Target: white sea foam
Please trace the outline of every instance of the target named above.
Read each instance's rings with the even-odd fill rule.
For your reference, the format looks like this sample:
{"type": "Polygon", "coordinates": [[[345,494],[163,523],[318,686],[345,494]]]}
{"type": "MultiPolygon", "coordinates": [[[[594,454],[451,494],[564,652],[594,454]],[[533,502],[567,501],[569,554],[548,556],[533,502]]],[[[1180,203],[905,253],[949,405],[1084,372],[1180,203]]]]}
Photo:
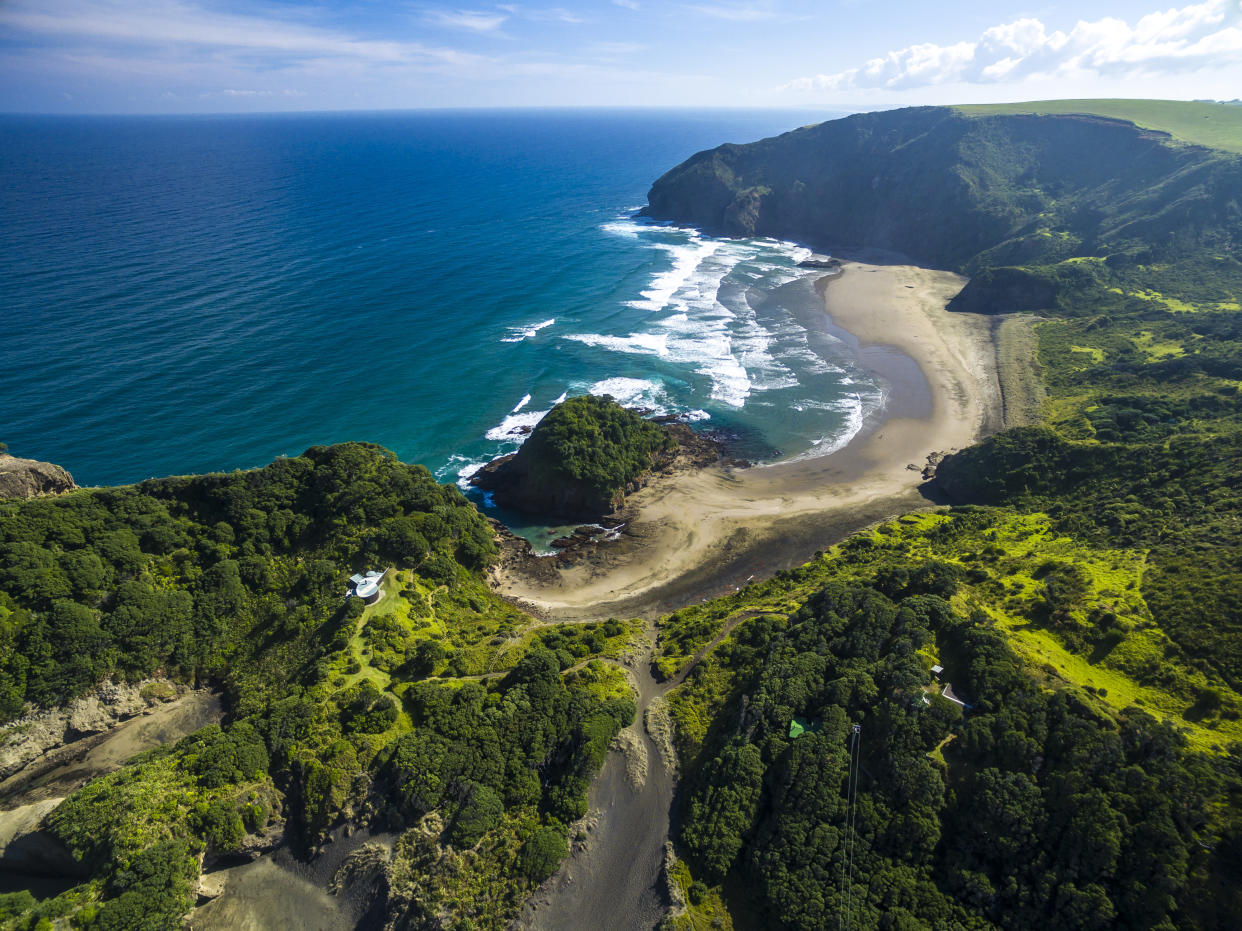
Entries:
{"type": "MultiPolygon", "coordinates": [[[[640,298],[625,302],[626,306],[652,313],[630,333],[576,333],[565,338],[610,352],[657,357],[663,365],[685,366],[709,384],[690,378],[694,390],[703,390],[717,404],[743,409],[757,392],[777,392],[797,388],[803,375],[825,375],[837,369],[812,350],[806,329],[777,302],[758,298],[811,273],[796,264],[814,254],[803,246],[777,240],[714,240],[696,231],[622,218],[601,226],[606,232],[639,240],[668,255],[641,290],[640,298]]],[[[670,407],[687,408],[679,392],[678,402],[667,401],[670,407]]]]}
{"type": "Polygon", "coordinates": [[[559,397],[552,402],[553,406],[554,406],[563,402],[567,399],[568,393],[567,391],[562,393],[559,397]]]}
{"type": "Polygon", "coordinates": [[[443,481],[452,475],[454,481],[461,489],[466,490],[470,488],[469,479],[487,464],[488,460],[473,460],[459,454],[452,454],[449,458],[448,462],[435,473],[437,480],[443,481]]]}
{"type": "Polygon", "coordinates": [[[865,405],[857,393],[844,398],[837,402],[839,410],[846,414],[846,421],[841,430],[834,437],[825,437],[816,441],[813,452],[817,455],[828,455],[843,448],[858,435],[863,428],[865,417],[865,405]]]}
{"type": "Polygon", "coordinates": [[[555,318],[552,318],[539,323],[519,326],[509,327],[509,336],[501,338],[500,342],[515,343],[535,337],[539,331],[555,324],[555,318]]]}
{"type": "Polygon", "coordinates": [[[595,382],[587,386],[588,393],[597,396],[610,395],[622,406],[638,406],[654,410],[658,413],[667,413],[666,398],[663,385],[659,381],[626,377],[614,377],[595,382]]]}
{"type": "Polygon", "coordinates": [[[529,393],[523,396],[523,397],[513,409],[511,413],[515,414],[519,412],[531,402],[531,396],[529,393]]]}
{"type": "Polygon", "coordinates": [[[502,422],[485,433],[487,439],[498,442],[521,443],[529,432],[550,411],[543,410],[539,411],[524,411],[508,415],[502,422]]]}
{"type": "Polygon", "coordinates": [[[616,352],[635,354],[645,354],[663,356],[668,354],[667,335],[662,334],[636,333],[626,337],[597,334],[569,334],[563,338],[616,352]]]}
{"type": "Polygon", "coordinates": [[[677,292],[683,288],[703,261],[720,248],[720,243],[703,239],[694,234],[686,245],[677,245],[661,243],[656,246],[671,253],[673,260],[672,269],[656,274],[648,287],[640,292],[644,300],[628,302],[629,306],[639,309],[657,311],[665,309],[677,292]]]}

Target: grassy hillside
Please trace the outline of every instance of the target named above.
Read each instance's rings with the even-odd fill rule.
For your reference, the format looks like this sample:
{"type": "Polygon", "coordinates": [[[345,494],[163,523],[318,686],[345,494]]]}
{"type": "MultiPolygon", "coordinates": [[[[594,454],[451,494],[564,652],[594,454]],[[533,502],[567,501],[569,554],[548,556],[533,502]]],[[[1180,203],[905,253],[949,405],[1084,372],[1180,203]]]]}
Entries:
{"type": "Polygon", "coordinates": [[[1134,99],[1079,99],[1000,104],[962,105],[952,108],[964,115],[974,117],[1022,114],[1045,115],[1090,114],[1128,121],[1140,127],[1166,133],[1180,141],[1242,154],[1242,106],[1216,103],[1134,99]]]}
{"type": "Polygon", "coordinates": [[[685,669],[694,654],[708,650],[670,700],[682,766],[681,884],[699,887],[698,902],[676,927],[708,926],[696,919],[723,896],[733,909],[785,928],[825,927],[848,910],[854,927],[1081,928],[1225,927],[1242,912],[1242,901],[1230,879],[1242,841],[1242,696],[1219,675],[1180,653],[1148,603],[1145,552],[1095,545],[1068,534],[1047,513],[971,508],[907,517],[858,535],[803,567],[720,600],[680,610],[663,621],[659,663],[668,676],[685,669]],[[861,725],[853,816],[848,816],[853,724],[861,725]],[[945,700],[949,684],[968,709],[945,700]]]}
{"type": "MultiPolygon", "coordinates": [[[[672,675],[705,645],[714,644],[671,700],[682,767],[681,872],[699,881],[702,909],[724,896],[732,908],[782,928],[826,927],[847,913],[854,927],[1071,928],[1226,927],[1242,910],[1242,900],[1229,880],[1242,837],[1238,805],[1242,698],[1222,680],[1179,658],[1145,602],[1143,552],[1096,547],[1062,533],[1048,515],[979,508],[907,517],[858,535],[799,569],[666,619],[660,660],[672,675]],[[949,687],[969,708],[948,701],[949,687]]],[[[695,907],[679,927],[695,927],[695,907]]]]}

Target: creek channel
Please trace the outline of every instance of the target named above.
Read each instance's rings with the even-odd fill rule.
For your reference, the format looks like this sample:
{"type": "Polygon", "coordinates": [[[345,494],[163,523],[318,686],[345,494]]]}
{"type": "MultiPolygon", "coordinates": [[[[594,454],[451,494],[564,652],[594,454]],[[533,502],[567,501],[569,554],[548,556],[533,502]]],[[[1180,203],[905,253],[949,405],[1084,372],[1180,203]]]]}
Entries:
{"type": "Polygon", "coordinates": [[[129,719],[102,733],[75,740],[44,755],[0,783],[0,892],[30,889],[38,895],[55,894],[81,882],[80,869],[57,841],[37,829],[40,820],[69,795],[90,780],[115,771],[135,754],[175,741],[223,718],[223,709],[219,693],[198,689],[129,719]]]}

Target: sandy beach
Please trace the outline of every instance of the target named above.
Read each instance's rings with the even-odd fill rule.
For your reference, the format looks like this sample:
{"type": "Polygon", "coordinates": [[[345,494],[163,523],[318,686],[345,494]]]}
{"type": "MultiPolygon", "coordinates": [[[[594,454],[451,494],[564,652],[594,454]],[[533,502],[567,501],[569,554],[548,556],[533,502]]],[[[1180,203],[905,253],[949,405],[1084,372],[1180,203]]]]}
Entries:
{"type": "Polygon", "coordinates": [[[746,469],[711,468],[657,479],[629,499],[630,541],[552,577],[538,577],[504,565],[492,573],[496,591],[552,617],[606,616],[670,610],[687,601],[723,593],[752,575],[760,577],[801,563],[850,532],[899,513],[930,505],[922,474],[929,456],[959,450],[1006,425],[1004,394],[998,372],[998,353],[998,317],[947,312],[946,304],[966,283],[960,275],[905,265],[874,265],[849,261],[840,274],[820,279],[830,328],[843,339],[856,341],[863,366],[881,375],[891,385],[885,415],[865,427],[847,446],[829,455],[746,469]]]}

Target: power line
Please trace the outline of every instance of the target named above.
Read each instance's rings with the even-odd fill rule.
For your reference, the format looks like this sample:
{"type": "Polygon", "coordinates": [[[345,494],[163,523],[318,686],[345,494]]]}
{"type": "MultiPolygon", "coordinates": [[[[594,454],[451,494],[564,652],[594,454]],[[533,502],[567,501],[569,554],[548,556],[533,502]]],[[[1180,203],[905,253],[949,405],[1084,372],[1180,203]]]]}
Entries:
{"type": "Polygon", "coordinates": [[[857,803],[857,791],[861,734],[861,725],[855,724],[852,728],[850,743],[850,763],[847,775],[847,793],[846,830],[842,874],[842,893],[845,900],[845,908],[839,919],[839,927],[849,929],[852,918],[853,857],[857,803]]]}

